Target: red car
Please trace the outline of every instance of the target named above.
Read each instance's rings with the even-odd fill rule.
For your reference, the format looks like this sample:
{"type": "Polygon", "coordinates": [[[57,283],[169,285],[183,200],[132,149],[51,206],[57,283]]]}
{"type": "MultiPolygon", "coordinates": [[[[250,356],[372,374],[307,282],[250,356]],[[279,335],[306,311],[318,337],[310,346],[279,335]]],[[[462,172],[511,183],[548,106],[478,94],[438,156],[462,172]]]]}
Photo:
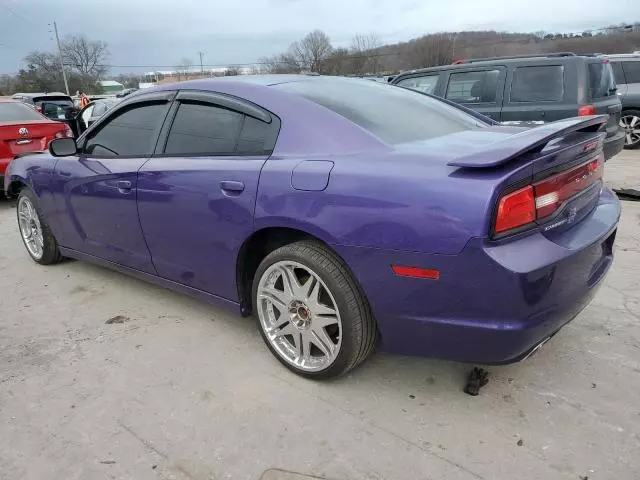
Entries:
{"type": "Polygon", "coordinates": [[[47,118],[34,109],[21,102],[11,100],[5,101],[0,100],[0,190],[2,190],[3,178],[7,167],[11,160],[18,155],[28,152],[34,152],[47,150],[50,141],[55,138],[72,137],[73,134],[69,126],[65,123],[54,121],[47,118]]]}

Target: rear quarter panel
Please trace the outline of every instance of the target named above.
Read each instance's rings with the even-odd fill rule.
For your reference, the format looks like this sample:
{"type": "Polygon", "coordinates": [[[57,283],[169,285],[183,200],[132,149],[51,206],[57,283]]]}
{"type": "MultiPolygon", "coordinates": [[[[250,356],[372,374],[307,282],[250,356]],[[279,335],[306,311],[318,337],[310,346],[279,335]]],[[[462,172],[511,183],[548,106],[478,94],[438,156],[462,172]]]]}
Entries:
{"type": "Polygon", "coordinates": [[[332,159],[335,165],[331,171],[328,186],[322,191],[300,191],[291,186],[291,171],[304,159],[273,156],[262,169],[255,213],[255,229],[277,226],[303,230],[331,244],[442,254],[455,254],[461,251],[470,238],[487,235],[495,188],[505,174],[501,169],[461,175],[437,158],[439,148],[447,148],[444,140],[440,143],[431,142],[431,156],[420,155],[409,152],[397,152],[385,155],[357,154],[332,159]]]}

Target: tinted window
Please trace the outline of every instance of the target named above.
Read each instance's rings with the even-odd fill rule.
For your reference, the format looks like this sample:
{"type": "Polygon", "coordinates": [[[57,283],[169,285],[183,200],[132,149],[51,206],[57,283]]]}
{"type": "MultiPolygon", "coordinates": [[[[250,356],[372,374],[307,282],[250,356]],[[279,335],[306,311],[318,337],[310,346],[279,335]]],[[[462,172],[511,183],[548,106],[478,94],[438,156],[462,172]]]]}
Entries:
{"type": "Polygon", "coordinates": [[[546,102],[561,101],[563,98],[564,71],[562,66],[531,66],[527,67],[519,67],[514,70],[510,98],[512,102],[546,102]]]}
{"type": "Polygon", "coordinates": [[[397,85],[408,88],[425,93],[432,94],[434,91],[439,77],[436,73],[436,75],[432,75],[417,77],[413,77],[401,80],[397,84],[397,85]]]}
{"type": "Polygon", "coordinates": [[[40,120],[44,120],[42,116],[37,113],[33,108],[22,103],[12,102],[0,102],[0,122],[12,122],[19,121],[40,120]]]}
{"type": "Polygon", "coordinates": [[[234,152],[242,124],[243,114],[204,104],[183,103],[180,106],[170,131],[164,153],[171,154],[222,154],[234,152]]]}
{"type": "Polygon", "coordinates": [[[272,87],[297,94],[333,111],[374,134],[382,140],[393,144],[427,139],[471,129],[483,125],[479,120],[455,107],[446,104],[441,101],[413,91],[375,82],[342,78],[315,78],[311,80],[278,84],[272,87]]]}
{"type": "Polygon", "coordinates": [[[611,65],[615,80],[616,84],[626,84],[626,82],[622,67],[622,64],[619,62],[612,62],[611,65]]]}
{"type": "Polygon", "coordinates": [[[626,62],[622,62],[622,67],[624,71],[627,83],[640,83],[640,61],[628,61],[626,62]]]}
{"type": "Polygon", "coordinates": [[[602,98],[616,95],[616,85],[610,63],[589,63],[588,68],[589,94],[592,99],[602,98]]]}
{"type": "Polygon", "coordinates": [[[497,83],[500,72],[496,70],[485,71],[467,72],[451,73],[445,97],[450,100],[460,103],[492,103],[496,101],[496,97],[497,83]]]}
{"type": "Polygon", "coordinates": [[[175,155],[239,155],[264,154],[267,149],[266,142],[270,137],[271,125],[244,114],[208,104],[194,103],[182,103],[179,108],[170,131],[164,153],[175,155]]]}
{"type": "Polygon", "coordinates": [[[85,153],[100,156],[142,156],[152,154],[157,133],[165,116],[168,105],[164,102],[154,104],[138,104],[123,112],[117,113],[115,117],[109,118],[102,128],[89,138],[84,147],[85,153]]]}

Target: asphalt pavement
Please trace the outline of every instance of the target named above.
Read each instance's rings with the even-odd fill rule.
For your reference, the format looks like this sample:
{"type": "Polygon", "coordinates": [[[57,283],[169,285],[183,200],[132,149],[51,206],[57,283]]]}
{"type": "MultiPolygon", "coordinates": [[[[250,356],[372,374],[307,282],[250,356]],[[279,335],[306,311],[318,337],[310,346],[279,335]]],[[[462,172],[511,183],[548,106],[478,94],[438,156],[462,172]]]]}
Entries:
{"type": "MultiPolygon", "coordinates": [[[[300,379],[283,368],[264,347],[255,322],[108,270],[77,261],[44,268],[30,261],[17,232],[14,207],[7,201],[0,203],[0,480],[175,479],[305,480],[316,477],[332,480],[505,479],[638,480],[640,462],[640,202],[625,202],[617,239],[615,264],[593,303],[530,359],[515,365],[489,368],[490,382],[476,398],[462,392],[469,365],[379,353],[349,375],[335,381],[319,383],[300,379]]],[[[626,152],[606,165],[607,181],[640,186],[640,152],[626,152]]]]}

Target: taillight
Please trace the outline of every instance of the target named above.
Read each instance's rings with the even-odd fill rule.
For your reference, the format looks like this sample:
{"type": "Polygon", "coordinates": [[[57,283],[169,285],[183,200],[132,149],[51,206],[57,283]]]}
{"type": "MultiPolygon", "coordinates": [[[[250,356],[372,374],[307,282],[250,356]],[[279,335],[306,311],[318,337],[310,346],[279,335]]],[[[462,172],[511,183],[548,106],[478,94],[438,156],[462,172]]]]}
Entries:
{"type": "Polygon", "coordinates": [[[552,215],[570,198],[602,179],[604,164],[604,157],[600,155],[589,161],[567,171],[556,174],[545,179],[504,195],[500,198],[496,215],[494,230],[496,234],[503,234],[508,231],[522,227],[552,215]]]}
{"type": "Polygon", "coordinates": [[[599,157],[568,171],[560,173],[534,184],[536,203],[537,218],[541,219],[555,212],[561,205],[565,201],[577,193],[587,188],[602,178],[603,167],[603,163],[599,157]]]}
{"type": "Polygon", "coordinates": [[[63,131],[56,132],[56,133],[54,137],[57,138],[63,138],[67,137],[69,138],[73,137],[73,133],[70,127],[67,125],[63,131]]]}
{"type": "Polygon", "coordinates": [[[578,116],[588,116],[595,115],[596,113],[596,109],[594,105],[586,105],[579,107],[578,112],[578,116]]]}
{"type": "Polygon", "coordinates": [[[536,210],[533,186],[529,185],[525,187],[505,195],[500,199],[495,224],[495,233],[501,233],[531,223],[536,220],[536,210]]]}

